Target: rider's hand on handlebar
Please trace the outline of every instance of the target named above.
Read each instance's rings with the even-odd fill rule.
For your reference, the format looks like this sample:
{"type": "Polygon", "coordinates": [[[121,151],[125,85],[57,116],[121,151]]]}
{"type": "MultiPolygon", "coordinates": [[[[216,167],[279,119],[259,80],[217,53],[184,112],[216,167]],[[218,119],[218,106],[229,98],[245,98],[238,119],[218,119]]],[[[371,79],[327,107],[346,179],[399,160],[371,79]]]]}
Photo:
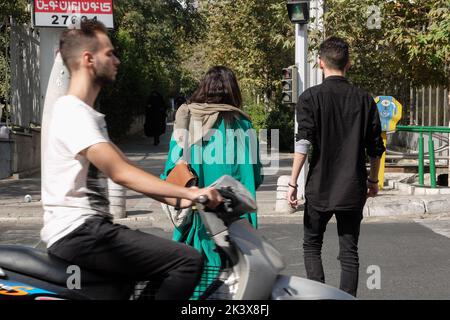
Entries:
{"type": "MultiPolygon", "coordinates": [[[[193,204],[194,206],[194,201],[189,199],[187,199],[181,198],[179,204],[179,208],[183,209],[191,207],[193,204]]],[[[194,190],[198,191],[199,189],[198,187],[194,186],[193,187],[189,187],[190,190],[194,190]]]]}
{"type": "Polygon", "coordinates": [[[212,188],[205,188],[201,189],[196,189],[193,194],[194,195],[193,200],[194,201],[203,195],[207,197],[209,201],[207,202],[206,206],[212,209],[216,208],[223,200],[222,196],[220,194],[216,189],[212,188]]]}

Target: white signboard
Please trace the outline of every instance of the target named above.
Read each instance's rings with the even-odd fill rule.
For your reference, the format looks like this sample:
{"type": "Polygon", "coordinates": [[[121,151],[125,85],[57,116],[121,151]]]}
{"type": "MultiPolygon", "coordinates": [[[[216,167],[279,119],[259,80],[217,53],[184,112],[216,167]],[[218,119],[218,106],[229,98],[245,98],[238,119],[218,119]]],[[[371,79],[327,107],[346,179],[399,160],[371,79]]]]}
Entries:
{"type": "Polygon", "coordinates": [[[114,28],[113,17],[113,0],[34,0],[33,12],[34,14],[34,25],[37,27],[67,27],[71,25],[76,25],[80,21],[86,19],[92,19],[100,21],[105,24],[106,28],[114,28]]]}

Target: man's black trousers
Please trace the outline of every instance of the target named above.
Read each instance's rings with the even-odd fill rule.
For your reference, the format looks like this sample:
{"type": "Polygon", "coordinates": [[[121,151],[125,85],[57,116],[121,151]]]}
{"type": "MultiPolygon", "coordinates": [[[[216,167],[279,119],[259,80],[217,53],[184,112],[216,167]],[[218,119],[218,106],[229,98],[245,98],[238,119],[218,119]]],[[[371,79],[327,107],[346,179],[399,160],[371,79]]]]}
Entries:
{"type": "Polygon", "coordinates": [[[48,249],[49,253],[77,265],[81,268],[102,274],[115,276],[120,279],[128,279],[136,281],[155,280],[160,286],[155,298],[164,300],[189,299],[200,278],[203,266],[203,258],[197,250],[187,245],[136,230],[132,230],[123,225],[115,224],[105,218],[96,216],[87,220],[79,227],[55,243],[48,249]]]}
{"type": "Polygon", "coordinates": [[[339,253],[338,260],[340,260],[341,270],[340,289],[356,297],[358,283],[359,269],[358,242],[362,217],[362,210],[354,211],[321,212],[314,209],[307,201],[305,205],[304,220],[304,241],[303,245],[304,253],[304,261],[308,279],[314,280],[324,283],[325,279],[321,256],[321,252],[323,241],[323,236],[329,221],[334,214],[337,221],[337,225],[339,241],[339,253]]]}

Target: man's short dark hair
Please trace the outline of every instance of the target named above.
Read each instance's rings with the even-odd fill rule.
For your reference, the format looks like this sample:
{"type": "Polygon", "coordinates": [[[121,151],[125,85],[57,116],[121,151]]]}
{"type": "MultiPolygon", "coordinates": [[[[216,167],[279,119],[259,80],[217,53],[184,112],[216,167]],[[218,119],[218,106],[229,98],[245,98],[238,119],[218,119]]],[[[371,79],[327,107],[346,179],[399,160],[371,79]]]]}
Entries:
{"type": "Polygon", "coordinates": [[[338,37],[333,36],[325,40],[320,46],[319,50],[319,54],[320,58],[324,61],[327,67],[332,69],[344,71],[345,67],[349,61],[349,46],[347,42],[342,39],[338,37]]]}
{"type": "Polygon", "coordinates": [[[102,33],[107,34],[107,30],[102,22],[88,19],[81,21],[79,29],[66,29],[61,36],[59,44],[59,50],[65,65],[70,70],[68,71],[75,70],[79,67],[76,62],[79,57],[79,55],[82,51],[87,50],[94,53],[98,50],[98,46],[97,33],[102,33]]]}

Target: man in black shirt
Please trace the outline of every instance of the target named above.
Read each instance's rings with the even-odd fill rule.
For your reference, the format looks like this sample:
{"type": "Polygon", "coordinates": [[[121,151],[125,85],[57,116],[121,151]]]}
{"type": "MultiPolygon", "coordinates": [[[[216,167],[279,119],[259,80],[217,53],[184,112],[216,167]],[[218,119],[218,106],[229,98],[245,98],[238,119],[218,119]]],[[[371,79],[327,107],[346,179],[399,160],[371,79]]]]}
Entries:
{"type": "Polygon", "coordinates": [[[350,65],[348,44],[340,38],[330,37],[321,44],[319,52],[320,67],[324,70],[325,80],[321,85],[311,87],[302,94],[296,107],[298,123],[298,132],[296,136],[295,155],[287,199],[291,206],[296,207],[298,203],[297,196],[297,180],[310,146],[312,147],[312,157],[305,190],[304,233],[304,260],[308,279],[325,282],[321,256],[323,237],[328,222],[335,213],[337,223],[340,249],[338,258],[341,264],[340,288],[356,297],[359,267],[358,241],[363,208],[368,196],[375,196],[378,192],[378,172],[380,163],[379,159],[385,150],[381,135],[381,128],[377,107],[372,97],[366,92],[351,85],[344,76],[350,65]],[[365,165],[367,155],[370,159],[370,173],[368,178],[365,165]]]}

